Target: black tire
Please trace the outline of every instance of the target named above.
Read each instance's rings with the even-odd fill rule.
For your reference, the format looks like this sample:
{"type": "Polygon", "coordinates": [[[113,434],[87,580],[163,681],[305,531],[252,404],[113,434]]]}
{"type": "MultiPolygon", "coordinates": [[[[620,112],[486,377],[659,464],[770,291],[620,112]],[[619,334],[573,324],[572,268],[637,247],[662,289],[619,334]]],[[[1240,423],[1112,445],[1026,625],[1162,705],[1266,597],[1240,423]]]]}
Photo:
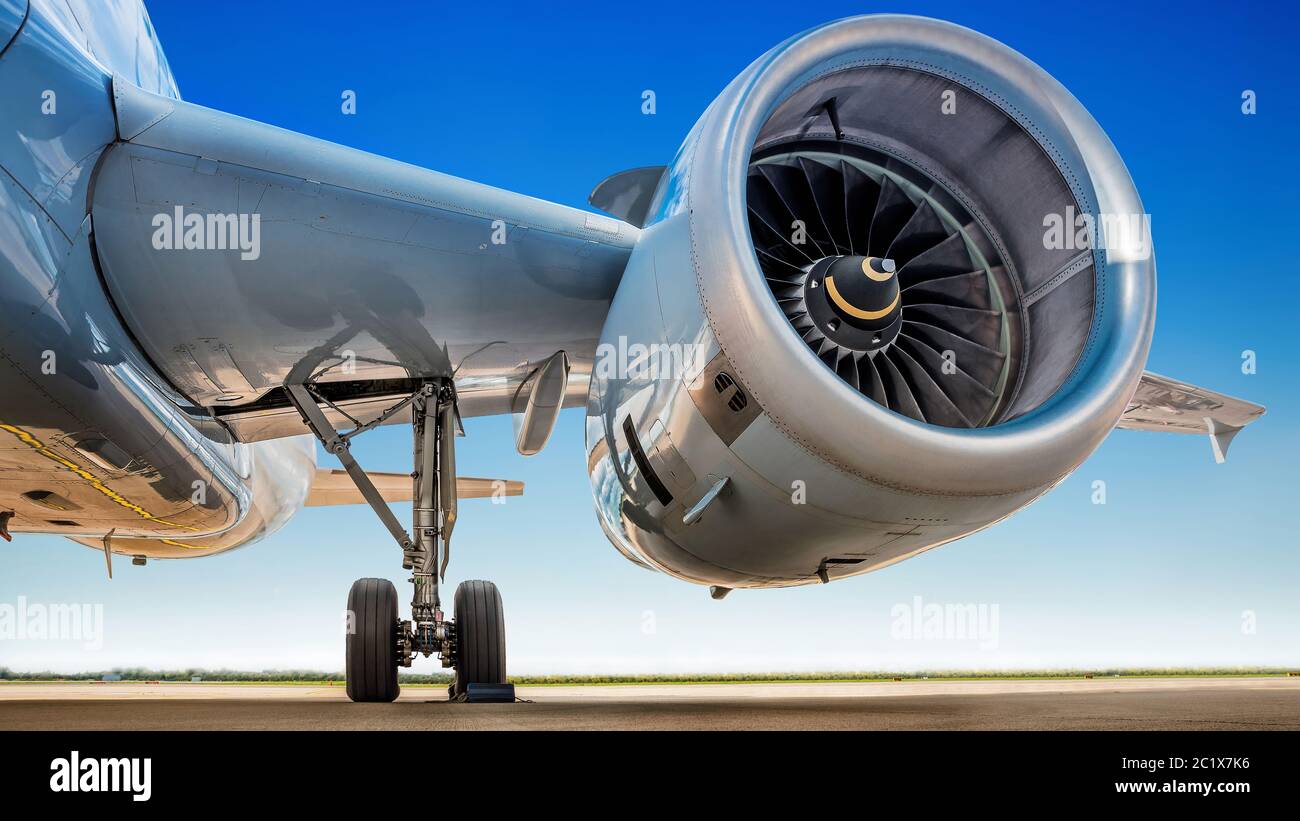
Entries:
{"type": "Polygon", "coordinates": [[[456,637],[456,673],[452,691],[452,697],[464,696],[468,683],[506,684],[506,650],[504,617],[501,597],[496,585],[488,581],[474,580],[462,582],[457,588],[454,599],[454,614],[456,637]]]}
{"type": "Polygon", "coordinates": [[[347,606],[350,617],[350,629],[346,639],[346,688],[349,698],[355,702],[392,702],[398,695],[398,631],[399,627],[396,588],[388,579],[366,578],[354,582],[349,593],[347,606]]]}

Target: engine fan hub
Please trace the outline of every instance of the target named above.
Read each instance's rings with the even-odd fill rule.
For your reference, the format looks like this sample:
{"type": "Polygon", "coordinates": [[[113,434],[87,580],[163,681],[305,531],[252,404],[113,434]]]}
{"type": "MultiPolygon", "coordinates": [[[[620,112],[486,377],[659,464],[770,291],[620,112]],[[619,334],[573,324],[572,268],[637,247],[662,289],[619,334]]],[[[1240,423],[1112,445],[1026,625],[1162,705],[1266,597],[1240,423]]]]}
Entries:
{"type": "Polygon", "coordinates": [[[888,345],[897,335],[902,323],[901,294],[894,261],[890,259],[857,255],[824,257],[811,267],[804,285],[804,295],[810,316],[822,332],[842,347],[859,351],[873,351],[888,345]]]}
{"type": "Polygon", "coordinates": [[[994,425],[1016,383],[1021,346],[1020,325],[1002,294],[1014,294],[997,243],[965,203],[922,169],[868,147],[847,145],[828,146],[813,140],[756,149],[748,174],[747,207],[756,256],[772,295],[797,334],[823,363],[856,390],[893,411],[928,424],[964,428],[994,425]]]}

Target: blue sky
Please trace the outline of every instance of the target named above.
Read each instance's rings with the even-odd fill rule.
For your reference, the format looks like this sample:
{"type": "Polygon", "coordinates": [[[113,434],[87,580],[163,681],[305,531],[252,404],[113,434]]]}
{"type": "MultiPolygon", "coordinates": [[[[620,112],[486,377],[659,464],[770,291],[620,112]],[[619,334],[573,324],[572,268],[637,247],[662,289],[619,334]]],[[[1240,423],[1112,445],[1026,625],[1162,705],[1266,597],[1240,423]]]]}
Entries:
{"type": "MultiPolygon", "coordinates": [[[[1300,558],[1293,526],[1300,431],[1294,289],[1300,123],[1293,57],[1298,15],[1293,5],[1090,4],[1086,11],[1056,3],[826,3],[597,4],[515,9],[506,4],[387,4],[151,2],[150,13],[185,99],[473,180],[576,206],[602,177],[628,167],[665,163],[713,96],[757,55],[792,34],[830,19],[866,12],[903,11],[951,19],[1003,40],[1054,74],[1089,108],[1121,151],[1151,213],[1160,273],[1159,315],[1149,369],[1268,405],[1268,415],[1236,440],[1228,464],[1215,466],[1206,440],[1117,431],[1077,473],[1033,507],[997,527],[886,570],[826,586],[735,594],[717,603],[701,588],[640,570],[616,554],[596,525],[585,474],[580,411],[565,411],[547,451],[528,460],[515,455],[508,418],[469,420],[457,457],[463,474],[525,480],[528,494],[501,506],[469,501],[462,508],[448,581],[491,577],[505,596],[512,672],[528,673],[1300,664],[1300,558]],[[891,635],[895,609],[918,596],[926,603],[997,605],[997,640],[908,640],[891,635]],[[339,114],[343,89],[357,91],[357,116],[339,114]],[[1242,116],[1242,90],[1257,92],[1258,114],[1242,116]],[[655,116],[639,111],[644,88],[657,92],[655,116]],[[1241,353],[1257,352],[1258,374],[1241,373],[1241,353]],[[1094,480],[1107,482],[1107,505],[1091,504],[1094,480]],[[1242,631],[1245,611],[1254,614],[1255,632],[1242,631]]],[[[98,554],[56,537],[23,537],[0,548],[0,601],[103,603],[105,643],[93,652],[71,642],[4,642],[0,664],[19,669],[100,669],[118,665],[341,669],[341,610],[353,578],[388,575],[408,595],[396,550],[375,518],[361,507],[307,510],[271,539],[221,557],[120,567],[109,583],[98,554]]],[[[356,454],[371,470],[408,470],[408,431],[389,428],[362,437],[356,454]]]]}

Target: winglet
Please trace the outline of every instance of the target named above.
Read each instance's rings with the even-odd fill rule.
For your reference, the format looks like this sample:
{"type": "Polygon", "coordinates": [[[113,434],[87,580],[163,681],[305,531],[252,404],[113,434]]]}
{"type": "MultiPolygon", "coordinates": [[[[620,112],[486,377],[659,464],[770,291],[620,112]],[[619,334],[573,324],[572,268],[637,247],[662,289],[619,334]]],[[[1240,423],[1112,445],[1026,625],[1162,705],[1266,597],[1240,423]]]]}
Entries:
{"type": "Polygon", "coordinates": [[[1232,440],[1242,429],[1241,427],[1233,426],[1218,422],[1211,417],[1204,417],[1216,463],[1221,464],[1225,462],[1228,449],[1232,440]]]}

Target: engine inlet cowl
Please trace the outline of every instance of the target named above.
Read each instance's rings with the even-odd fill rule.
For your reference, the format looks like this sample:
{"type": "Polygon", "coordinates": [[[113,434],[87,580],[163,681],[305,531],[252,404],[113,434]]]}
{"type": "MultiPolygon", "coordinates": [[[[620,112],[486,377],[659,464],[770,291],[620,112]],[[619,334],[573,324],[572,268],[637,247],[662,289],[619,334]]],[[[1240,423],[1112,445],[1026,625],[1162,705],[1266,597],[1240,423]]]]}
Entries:
{"type": "Polygon", "coordinates": [[[917,17],[881,15],[839,21],[791,38],[755,61],[709,106],[660,179],[602,332],[601,346],[632,339],[649,349],[701,351],[699,361],[669,379],[594,369],[588,399],[587,446],[593,493],[605,532],[628,558],[693,581],[736,589],[820,583],[881,567],[988,526],[1028,504],[1079,465],[1115,426],[1139,381],[1154,325],[1154,263],[1136,247],[1060,247],[1044,241],[1047,216],[1141,213],[1141,203],[1119,157],[1096,123],[1058,83],[1022,56],[967,28],[917,17]]]}
{"type": "Polygon", "coordinates": [[[1154,265],[1147,234],[1131,245],[1080,247],[1049,243],[1044,230],[1052,216],[1142,215],[1142,204],[1121,160],[1096,122],[1060,84],[1020,54],[965,28],[922,18],[880,14],[840,21],[796,37],[754,62],[710,107],[665,175],[651,207],[651,225],[682,215],[689,223],[690,255],[703,312],[738,384],[797,449],[862,480],[909,492],[960,496],[1032,493],[1053,484],[1080,464],[1115,426],[1142,373],[1154,323],[1154,265]]]}

